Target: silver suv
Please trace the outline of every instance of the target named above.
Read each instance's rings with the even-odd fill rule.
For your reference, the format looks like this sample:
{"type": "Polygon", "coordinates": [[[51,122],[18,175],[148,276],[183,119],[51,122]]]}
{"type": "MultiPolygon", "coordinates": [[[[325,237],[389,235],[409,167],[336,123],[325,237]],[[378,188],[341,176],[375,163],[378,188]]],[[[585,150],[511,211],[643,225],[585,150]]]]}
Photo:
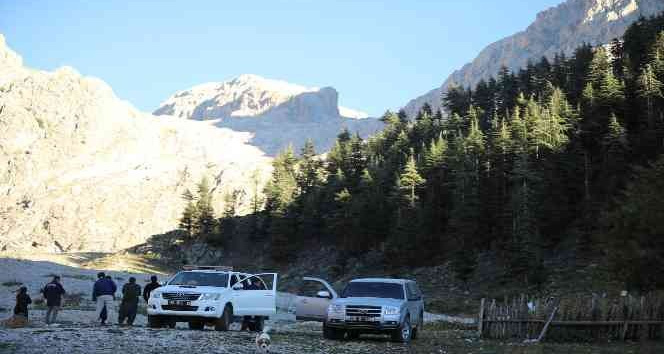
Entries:
{"type": "Polygon", "coordinates": [[[366,333],[377,334],[390,334],[393,341],[406,342],[417,337],[418,332],[423,326],[424,307],[422,295],[415,281],[402,279],[376,278],[355,279],[350,282],[338,297],[330,285],[322,280],[314,278],[304,278],[305,282],[316,283],[320,284],[318,291],[308,296],[301,294],[297,298],[296,313],[299,319],[319,320],[323,321],[323,336],[328,339],[342,339],[346,336],[350,339],[358,338],[360,334],[366,333]],[[322,311],[326,306],[326,312],[322,311]]]}

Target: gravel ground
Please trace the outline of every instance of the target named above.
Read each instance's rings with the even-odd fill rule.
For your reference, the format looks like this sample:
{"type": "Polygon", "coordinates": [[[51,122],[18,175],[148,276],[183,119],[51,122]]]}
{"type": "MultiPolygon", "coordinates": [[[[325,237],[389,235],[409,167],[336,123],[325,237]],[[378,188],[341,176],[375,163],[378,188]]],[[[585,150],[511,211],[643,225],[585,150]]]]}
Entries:
{"type": "MultiPolygon", "coordinates": [[[[57,327],[4,330],[0,331],[0,352],[4,351],[12,353],[33,353],[40,352],[47,346],[49,353],[131,353],[135,354],[162,353],[166,351],[173,353],[184,351],[189,354],[200,353],[256,353],[254,333],[237,331],[217,332],[211,329],[196,331],[182,328],[172,329],[150,329],[143,327],[94,326],[70,324],[65,324],[57,327]]],[[[392,343],[386,339],[363,342],[336,342],[323,340],[319,326],[311,325],[298,328],[277,328],[272,331],[272,340],[271,353],[347,353],[408,352],[408,346],[392,343]]]]}

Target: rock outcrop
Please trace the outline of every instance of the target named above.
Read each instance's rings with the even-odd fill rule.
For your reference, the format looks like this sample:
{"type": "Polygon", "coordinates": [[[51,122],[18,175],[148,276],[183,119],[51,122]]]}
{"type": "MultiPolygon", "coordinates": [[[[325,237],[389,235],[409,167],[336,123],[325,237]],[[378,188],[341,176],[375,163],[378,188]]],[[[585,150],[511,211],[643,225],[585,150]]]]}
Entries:
{"type": "Polygon", "coordinates": [[[536,19],[526,30],[496,42],[487,47],[470,63],[453,73],[438,87],[421,96],[410,101],[404,108],[411,118],[427,102],[435,109],[440,108],[441,98],[451,84],[474,87],[481,79],[487,79],[496,75],[502,66],[515,70],[525,66],[529,60],[537,61],[544,56],[551,58],[557,53],[572,54],[575,49],[584,43],[599,45],[609,43],[612,39],[621,37],[629,25],[641,16],[648,17],[664,11],[664,1],[660,0],[568,0],[558,6],[539,13],[536,19]]]}
{"type": "Polygon", "coordinates": [[[71,68],[65,67],[52,72],[37,71],[23,67],[19,56],[8,48],[0,34],[0,251],[28,249],[47,251],[114,251],[144,242],[150,235],[163,233],[176,228],[184,205],[181,195],[188,188],[193,190],[204,175],[208,177],[215,191],[215,206],[221,211],[222,195],[232,190],[244,191],[238,209],[246,211],[253,192],[252,181],[253,176],[262,183],[269,177],[270,161],[259,149],[247,144],[251,135],[217,127],[207,123],[168,117],[158,117],[140,112],[114,95],[110,87],[98,79],[83,77],[71,68]]]}
{"type": "Polygon", "coordinates": [[[251,142],[269,154],[274,155],[291,144],[297,149],[302,146],[307,139],[312,139],[320,152],[326,151],[332,147],[337,135],[343,128],[347,128],[352,132],[357,132],[364,138],[378,131],[383,125],[378,119],[366,118],[366,114],[338,106],[338,92],[331,87],[319,88],[308,88],[282,81],[266,79],[255,75],[242,75],[234,79],[218,83],[207,83],[176,93],[161,104],[154,114],[159,115],[164,114],[194,120],[213,120],[217,126],[230,128],[237,131],[249,132],[253,134],[251,142]]]}

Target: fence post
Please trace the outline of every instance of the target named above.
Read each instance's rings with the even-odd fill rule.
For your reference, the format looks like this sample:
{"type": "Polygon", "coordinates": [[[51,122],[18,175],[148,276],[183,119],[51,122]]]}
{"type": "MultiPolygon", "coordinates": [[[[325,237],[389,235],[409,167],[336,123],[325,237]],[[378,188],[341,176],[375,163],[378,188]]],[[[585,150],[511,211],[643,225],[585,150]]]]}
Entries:
{"type": "Polygon", "coordinates": [[[481,300],[480,313],[479,312],[478,327],[479,337],[481,338],[483,334],[483,323],[485,307],[485,298],[482,298],[481,300]]]}
{"type": "Polygon", "coordinates": [[[549,327],[555,316],[558,310],[558,306],[556,306],[553,310],[548,320],[545,324],[542,331],[536,341],[537,342],[541,342],[544,338],[547,332],[549,327]]]}
{"type": "Polygon", "coordinates": [[[624,323],[621,335],[621,340],[624,341],[626,340],[627,334],[628,329],[629,321],[626,319],[624,323]]]}

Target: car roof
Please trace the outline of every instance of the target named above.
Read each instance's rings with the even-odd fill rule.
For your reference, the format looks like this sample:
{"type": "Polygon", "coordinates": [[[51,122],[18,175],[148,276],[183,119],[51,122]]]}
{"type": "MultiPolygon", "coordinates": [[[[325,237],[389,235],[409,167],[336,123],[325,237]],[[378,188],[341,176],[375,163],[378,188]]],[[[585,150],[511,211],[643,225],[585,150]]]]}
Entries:
{"type": "Polygon", "coordinates": [[[404,284],[413,281],[406,279],[384,278],[361,278],[357,279],[354,279],[350,281],[353,282],[374,282],[387,283],[404,284]]]}

